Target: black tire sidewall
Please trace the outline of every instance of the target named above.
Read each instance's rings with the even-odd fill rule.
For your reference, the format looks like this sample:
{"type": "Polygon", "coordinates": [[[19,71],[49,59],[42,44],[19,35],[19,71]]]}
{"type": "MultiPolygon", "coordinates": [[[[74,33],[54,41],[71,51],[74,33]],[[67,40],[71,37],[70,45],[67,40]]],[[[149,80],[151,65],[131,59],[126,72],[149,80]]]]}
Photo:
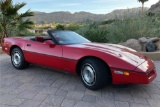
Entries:
{"type": "Polygon", "coordinates": [[[22,50],[18,48],[14,48],[11,52],[11,61],[14,68],[19,69],[23,69],[27,67],[28,65],[29,64],[25,61],[24,56],[22,50]],[[13,54],[16,52],[18,52],[21,58],[20,63],[18,66],[14,65],[13,61],[12,60],[13,54]]]}
{"type": "Polygon", "coordinates": [[[87,85],[84,81],[82,77],[82,76],[81,74],[81,79],[83,83],[85,86],[86,87],[89,89],[93,90],[97,90],[102,88],[106,86],[108,84],[109,80],[109,68],[101,61],[97,59],[91,58],[84,60],[81,65],[80,69],[81,73],[82,71],[81,72],[82,68],[85,64],[89,64],[94,68],[96,77],[96,81],[95,84],[94,84],[91,86],[87,85]]]}

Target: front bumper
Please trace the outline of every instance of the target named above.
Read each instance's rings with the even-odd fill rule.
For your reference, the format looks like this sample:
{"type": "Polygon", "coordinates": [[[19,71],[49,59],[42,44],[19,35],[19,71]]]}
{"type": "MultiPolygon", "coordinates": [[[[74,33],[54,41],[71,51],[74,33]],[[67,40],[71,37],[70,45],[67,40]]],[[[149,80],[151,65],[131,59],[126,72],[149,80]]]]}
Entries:
{"type": "MultiPolygon", "coordinates": [[[[136,68],[135,71],[127,71],[129,74],[130,75],[116,74],[115,73],[115,69],[111,69],[112,75],[112,83],[115,84],[148,84],[153,81],[156,77],[157,75],[155,67],[152,61],[150,60],[148,60],[146,61],[136,68]]],[[[127,70],[123,71],[125,70],[120,70],[123,72],[127,72],[125,71],[127,70]]]]}

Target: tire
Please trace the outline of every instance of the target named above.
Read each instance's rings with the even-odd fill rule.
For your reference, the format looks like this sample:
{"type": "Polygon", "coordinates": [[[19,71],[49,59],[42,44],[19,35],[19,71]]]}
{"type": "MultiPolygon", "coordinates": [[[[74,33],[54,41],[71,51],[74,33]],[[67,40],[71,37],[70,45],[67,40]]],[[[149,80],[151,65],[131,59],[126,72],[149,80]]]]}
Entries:
{"type": "Polygon", "coordinates": [[[19,48],[14,48],[11,52],[11,60],[12,64],[14,67],[15,68],[19,70],[24,69],[28,67],[29,67],[29,63],[25,61],[25,60],[22,50],[19,48]]]}
{"type": "Polygon", "coordinates": [[[82,62],[80,70],[81,70],[81,79],[83,83],[85,86],[86,87],[91,90],[96,90],[100,89],[104,87],[109,83],[110,79],[110,72],[109,68],[105,63],[98,59],[93,58],[89,58],[87,59],[82,62]]]}

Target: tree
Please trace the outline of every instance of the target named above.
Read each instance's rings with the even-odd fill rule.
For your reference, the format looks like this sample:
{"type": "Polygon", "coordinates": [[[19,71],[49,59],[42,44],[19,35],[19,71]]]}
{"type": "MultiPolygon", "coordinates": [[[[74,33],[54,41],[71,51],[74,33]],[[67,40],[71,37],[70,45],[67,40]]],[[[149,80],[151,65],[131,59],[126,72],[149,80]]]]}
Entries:
{"type": "Polygon", "coordinates": [[[19,10],[27,4],[25,3],[19,3],[13,4],[12,0],[0,0],[0,22],[1,38],[1,42],[2,44],[2,40],[6,37],[8,37],[12,35],[8,32],[10,31],[14,28],[15,30],[15,28],[19,31],[21,31],[32,28],[32,26],[34,23],[25,17],[33,16],[35,14],[29,10],[25,12],[20,14],[21,13],[18,13],[19,10]]]}
{"type": "Polygon", "coordinates": [[[142,15],[144,12],[144,3],[148,1],[149,0],[137,0],[142,3],[142,15]]]}

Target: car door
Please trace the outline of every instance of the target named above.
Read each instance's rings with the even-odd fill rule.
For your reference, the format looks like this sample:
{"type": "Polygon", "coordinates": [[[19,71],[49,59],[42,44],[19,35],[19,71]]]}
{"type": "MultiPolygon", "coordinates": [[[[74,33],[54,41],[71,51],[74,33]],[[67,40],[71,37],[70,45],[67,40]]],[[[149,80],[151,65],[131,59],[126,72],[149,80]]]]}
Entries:
{"type": "Polygon", "coordinates": [[[27,62],[28,60],[28,62],[40,65],[51,67],[57,69],[61,69],[62,65],[62,49],[61,45],[54,45],[50,46],[49,44],[45,44],[41,42],[35,41],[30,41],[28,40],[25,45],[24,51],[24,55],[27,62]]]}

